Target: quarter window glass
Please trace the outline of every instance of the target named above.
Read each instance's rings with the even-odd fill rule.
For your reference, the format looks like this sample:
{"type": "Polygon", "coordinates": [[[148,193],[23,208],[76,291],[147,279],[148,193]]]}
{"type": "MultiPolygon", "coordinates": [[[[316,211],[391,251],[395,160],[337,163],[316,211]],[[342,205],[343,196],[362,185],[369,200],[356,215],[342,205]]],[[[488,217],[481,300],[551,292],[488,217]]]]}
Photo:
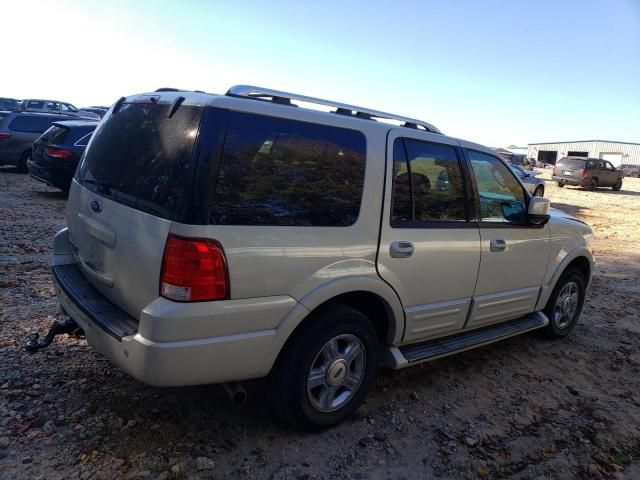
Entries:
{"type": "Polygon", "coordinates": [[[9,129],[16,131],[35,133],[43,133],[48,127],[53,120],[45,116],[42,117],[38,116],[18,116],[13,119],[9,125],[9,129]]]}
{"type": "Polygon", "coordinates": [[[517,224],[525,223],[525,195],[523,189],[507,166],[496,157],[475,151],[469,150],[467,152],[470,159],[477,185],[480,204],[480,213],[482,221],[499,222],[509,222],[517,224]]]}
{"type": "Polygon", "coordinates": [[[59,104],[54,102],[48,102],[47,105],[47,110],[54,111],[58,111],[60,108],[59,104]]]}
{"type": "Polygon", "coordinates": [[[93,132],[90,133],[83,136],[83,137],[76,141],[75,145],[80,146],[86,146],[88,143],[91,137],[93,132]]]}
{"type": "Polygon", "coordinates": [[[364,135],[358,131],[285,119],[235,112],[230,117],[219,176],[210,217],[210,223],[228,225],[334,226],[349,226],[356,221],[359,213],[364,181],[366,150],[364,135]]]}
{"type": "Polygon", "coordinates": [[[460,168],[455,149],[451,146],[408,139],[397,139],[394,143],[394,177],[392,201],[392,225],[404,222],[467,221],[467,209],[464,185],[460,168]]]}
{"type": "Polygon", "coordinates": [[[28,108],[39,109],[45,108],[44,107],[44,102],[42,101],[29,101],[28,104],[28,108]]]}

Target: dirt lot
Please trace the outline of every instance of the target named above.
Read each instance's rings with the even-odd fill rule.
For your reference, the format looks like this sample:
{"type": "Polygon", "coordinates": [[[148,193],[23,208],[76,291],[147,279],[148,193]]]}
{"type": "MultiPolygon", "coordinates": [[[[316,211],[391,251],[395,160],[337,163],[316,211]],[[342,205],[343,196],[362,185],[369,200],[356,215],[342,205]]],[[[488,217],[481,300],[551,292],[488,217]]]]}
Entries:
{"type": "Polygon", "coordinates": [[[547,193],[556,207],[578,216],[595,228],[597,265],[593,285],[576,331],[565,341],[547,341],[536,333],[400,372],[382,372],[373,393],[354,418],[331,430],[315,435],[285,431],[271,420],[260,385],[251,386],[251,401],[243,407],[232,407],[219,387],[161,389],[144,386],[109,364],[79,340],[61,337],[48,349],[30,357],[21,347],[27,332],[46,328],[59,314],[47,266],[53,234],[64,225],[65,196],[23,175],[0,169],[0,478],[276,478],[484,478],[543,479],[640,478],[640,179],[626,179],[622,192],[560,189],[547,182],[547,193]]]}

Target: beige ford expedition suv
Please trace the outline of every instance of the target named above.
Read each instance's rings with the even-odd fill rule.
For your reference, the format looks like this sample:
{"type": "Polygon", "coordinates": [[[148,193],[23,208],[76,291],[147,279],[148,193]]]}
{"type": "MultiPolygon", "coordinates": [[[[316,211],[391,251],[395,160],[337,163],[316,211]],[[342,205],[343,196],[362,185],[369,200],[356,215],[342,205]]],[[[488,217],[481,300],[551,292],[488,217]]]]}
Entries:
{"type": "Polygon", "coordinates": [[[71,186],[66,227],[56,235],[52,265],[56,293],[64,310],[85,334],[87,342],[132,376],[150,385],[171,386],[217,383],[237,386],[244,380],[268,376],[271,398],[281,416],[298,426],[315,429],[337,423],[353,412],[371,389],[378,366],[400,369],[540,328],[553,338],[567,336],[578,320],[592,273],[591,228],[582,222],[550,207],[547,199],[531,196],[509,167],[489,148],[445,135],[428,123],[359,107],[257,87],[236,86],[223,95],[167,90],[127,97],[115,102],[93,135],[71,186]]]}

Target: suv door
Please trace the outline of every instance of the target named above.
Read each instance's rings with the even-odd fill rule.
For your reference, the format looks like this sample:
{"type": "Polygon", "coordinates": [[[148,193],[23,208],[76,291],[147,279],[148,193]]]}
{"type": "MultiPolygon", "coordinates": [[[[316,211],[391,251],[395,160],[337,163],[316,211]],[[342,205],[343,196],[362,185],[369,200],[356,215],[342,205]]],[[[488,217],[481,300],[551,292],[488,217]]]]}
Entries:
{"type": "Polygon", "coordinates": [[[534,310],[549,260],[550,246],[549,225],[533,226],[526,223],[526,212],[529,195],[508,166],[496,156],[475,150],[470,143],[465,152],[472,176],[481,237],[481,258],[478,279],[467,327],[478,327],[519,317],[534,310]]]}
{"type": "Polygon", "coordinates": [[[619,176],[618,171],[609,161],[603,161],[604,167],[606,171],[607,178],[607,182],[606,186],[611,186],[615,185],[617,181],[619,176]]]}
{"type": "Polygon", "coordinates": [[[412,341],[454,332],[464,327],[476,282],[480,259],[480,238],[477,223],[470,220],[472,202],[468,192],[468,175],[457,141],[437,134],[414,132],[408,137],[406,129],[394,129],[388,135],[385,195],[378,259],[378,271],[382,278],[394,288],[402,302],[406,318],[404,341],[412,341]]]}

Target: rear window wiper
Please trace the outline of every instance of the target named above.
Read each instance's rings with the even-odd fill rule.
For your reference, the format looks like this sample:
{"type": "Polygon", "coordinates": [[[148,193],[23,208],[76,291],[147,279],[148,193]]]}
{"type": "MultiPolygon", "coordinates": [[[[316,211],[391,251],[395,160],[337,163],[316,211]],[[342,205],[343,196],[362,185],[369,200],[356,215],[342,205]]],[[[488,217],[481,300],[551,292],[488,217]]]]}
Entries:
{"type": "Polygon", "coordinates": [[[90,185],[94,185],[98,187],[98,191],[107,195],[110,195],[112,187],[112,185],[108,182],[99,180],[87,179],[83,179],[82,182],[90,185]]]}

